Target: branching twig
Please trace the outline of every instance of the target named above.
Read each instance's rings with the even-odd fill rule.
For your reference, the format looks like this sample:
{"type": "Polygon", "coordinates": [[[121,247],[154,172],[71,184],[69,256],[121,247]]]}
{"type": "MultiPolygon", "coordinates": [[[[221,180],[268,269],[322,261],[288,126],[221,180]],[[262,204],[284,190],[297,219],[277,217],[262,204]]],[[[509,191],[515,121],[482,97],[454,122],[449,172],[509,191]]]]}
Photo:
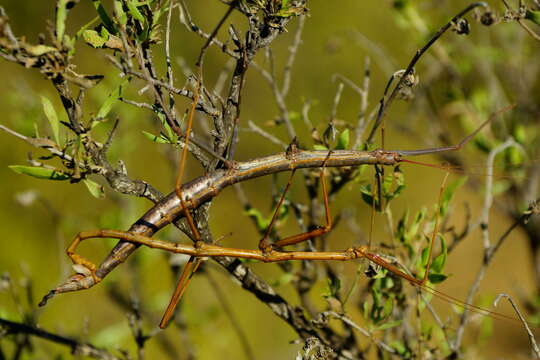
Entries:
{"type": "MultiPolygon", "coordinates": [[[[468,292],[466,303],[472,303],[474,297],[477,292],[484,277],[485,273],[495,254],[504,241],[515,227],[521,223],[526,222],[533,213],[531,207],[524,213],[520,219],[510,226],[510,228],[500,237],[496,243],[492,245],[489,239],[489,213],[492,203],[493,195],[492,191],[493,173],[493,163],[496,155],[508,148],[513,146],[520,148],[520,145],[516,143],[513,139],[509,139],[492,150],[488,156],[487,165],[488,174],[486,178],[486,193],[484,199],[484,205],[481,218],[482,224],[483,245],[484,249],[483,260],[476,277],[468,292]]],[[[460,318],[460,324],[456,332],[456,338],[452,347],[453,351],[457,353],[461,344],[469,313],[466,308],[460,318]]]]}
{"type": "Polygon", "coordinates": [[[384,116],[387,110],[397,95],[400,89],[404,86],[405,82],[409,75],[413,74],[414,67],[426,51],[448,30],[455,24],[457,20],[461,18],[469,12],[478,7],[482,7],[486,8],[489,6],[484,2],[476,2],[471,4],[461,11],[435,33],[425,45],[416,52],[406,69],[400,76],[398,81],[387,100],[385,100],[386,96],[386,89],[385,94],[380,101],[380,106],[376,121],[373,126],[367,138],[366,142],[371,143],[376,131],[381,124],[384,116]]]}
{"type": "Polygon", "coordinates": [[[519,13],[514,10],[509,4],[506,0],[502,0],[505,6],[512,14],[516,14],[516,20],[521,27],[533,38],[536,40],[540,41],[540,35],[539,35],[532,30],[523,20],[519,14],[519,13]]]}
{"type": "Polygon", "coordinates": [[[340,320],[349,326],[350,326],[359,332],[364,336],[367,337],[380,348],[388,353],[395,354],[396,350],[382,341],[375,339],[371,333],[367,330],[361,327],[357,324],[351,319],[344,315],[341,315],[335,312],[331,311],[327,311],[320,314],[323,318],[331,316],[332,317],[340,320]]]}
{"type": "Polygon", "coordinates": [[[13,334],[25,334],[38,337],[58,344],[70,347],[73,353],[78,355],[87,356],[95,359],[106,360],[120,360],[121,358],[115,356],[103,349],[101,349],[89,343],[80,342],[72,338],[67,337],[55,334],[36,327],[21,323],[11,321],[0,318],[0,328],[3,328],[6,335],[13,334]]]}

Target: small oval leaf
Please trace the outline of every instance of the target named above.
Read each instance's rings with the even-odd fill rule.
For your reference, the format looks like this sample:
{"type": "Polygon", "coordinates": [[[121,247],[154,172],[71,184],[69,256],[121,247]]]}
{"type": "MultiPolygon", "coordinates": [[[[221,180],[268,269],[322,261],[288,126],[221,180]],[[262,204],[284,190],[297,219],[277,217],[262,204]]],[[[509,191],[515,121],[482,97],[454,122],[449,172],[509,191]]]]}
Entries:
{"type": "Polygon", "coordinates": [[[142,131],[143,135],[150,140],[156,143],[167,144],[169,144],[170,143],[168,139],[166,139],[163,135],[157,136],[145,131],[142,131]]]}
{"type": "Polygon", "coordinates": [[[105,196],[104,193],[103,186],[93,181],[88,179],[84,179],[83,181],[87,188],[93,197],[98,198],[102,198],[105,196]]]}
{"type": "Polygon", "coordinates": [[[57,180],[65,180],[70,179],[70,176],[62,172],[57,170],[39,167],[26,166],[18,165],[11,165],[7,166],[16,173],[23,174],[42,179],[57,180]]]}
{"type": "Polygon", "coordinates": [[[101,106],[96,115],[97,119],[105,118],[109,113],[113,106],[118,100],[121,96],[123,88],[129,83],[129,79],[127,78],[122,81],[120,85],[112,91],[104,102],[101,106]]]}
{"type": "Polygon", "coordinates": [[[433,284],[437,284],[442,282],[448,278],[448,276],[444,274],[430,274],[428,277],[429,281],[433,284]]]}
{"type": "Polygon", "coordinates": [[[314,150],[328,150],[328,148],[326,146],[318,144],[315,144],[314,146],[314,150]]]}
{"type": "Polygon", "coordinates": [[[349,134],[349,129],[345,129],[339,135],[336,147],[337,150],[344,150],[348,148],[349,144],[350,135],[349,134]]]}
{"type": "Polygon", "coordinates": [[[85,30],[82,32],[82,36],[85,42],[91,46],[95,48],[101,48],[107,42],[108,38],[103,38],[97,31],[93,30],[85,30]]]}
{"type": "Polygon", "coordinates": [[[533,22],[538,25],[540,25],[540,11],[536,11],[528,10],[526,12],[525,18],[533,22]]]}
{"type": "Polygon", "coordinates": [[[42,103],[45,114],[49,121],[52,131],[54,139],[58,145],[60,145],[59,136],[59,129],[60,123],[56,112],[53,105],[49,99],[45,96],[41,96],[42,103]]]}

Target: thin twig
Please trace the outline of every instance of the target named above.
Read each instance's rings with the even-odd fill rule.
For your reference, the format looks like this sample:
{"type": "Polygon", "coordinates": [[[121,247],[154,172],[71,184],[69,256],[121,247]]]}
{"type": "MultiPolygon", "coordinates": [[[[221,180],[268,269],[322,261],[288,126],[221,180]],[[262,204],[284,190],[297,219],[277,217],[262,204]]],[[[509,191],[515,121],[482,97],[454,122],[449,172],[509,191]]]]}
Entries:
{"type": "Polygon", "coordinates": [[[361,95],[363,94],[363,90],[350,79],[343,75],[341,74],[337,73],[332,75],[332,80],[334,81],[339,80],[343,83],[347,85],[358,94],[361,95]]]}
{"type": "MultiPolygon", "coordinates": [[[[170,37],[171,25],[172,11],[174,7],[174,1],[170,1],[168,8],[166,24],[165,37],[165,54],[167,73],[167,79],[170,86],[173,86],[174,78],[173,71],[171,63],[170,48],[170,37]]],[[[174,112],[174,99],[172,95],[173,94],[169,94],[169,103],[174,112]]]]}
{"type": "Polygon", "coordinates": [[[268,59],[270,68],[270,78],[265,77],[269,83],[271,87],[273,94],[279,109],[281,118],[285,124],[290,140],[294,139],[296,136],[296,132],[290,120],[289,113],[284,97],[284,95],[280,90],[277,82],[275,65],[274,61],[274,57],[269,47],[266,52],[266,58],[268,59]]]}
{"type": "Polygon", "coordinates": [[[255,124],[253,121],[249,120],[248,123],[248,130],[254,132],[268,140],[284,149],[287,149],[288,145],[273,135],[267,132],[255,124]]]}
{"type": "Polygon", "coordinates": [[[344,86],[345,85],[341,82],[340,82],[337,89],[334,97],[333,104],[331,111],[330,119],[330,123],[333,123],[337,118],[337,109],[339,105],[344,86]]]}
{"type": "MultiPolygon", "coordinates": [[[[512,13],[517,15],[517,16],[516,20],[521,27],[531,36],[536,40],[540,41],[540,36],[527,26],[519,16],[518,12],[517,12],[510,6],[506,0],[502,0],[502,1],[507,9],[512,13]]],[[[520,4],[520,8],[524,5],[520,4]]]]}
{"type": "Polygon", "coordinates": [[[540,350],[538,346],[535,338],[530,328],[528,323],[523,316],[521,312],[511,297],[507,294],[502,293],[497,296],[494,302],[494,306],[497,306],[501,298],[506,298],[510,303],[523,325],[528,335],[532,348],[534,354],[537,359],[540,359],[540,350]]]}
{"type": "Polygon", "coordinates": [[[357,118],[357,124],[355,128],[355,138],[352,149],[358,149],[360,145],[363,134],[367,125],[366,112],[367,114],[368,101],[370,82],[371,75],[370,62],[370,58],[366,56],[364,62],[364,68],[363,75],[364,75],[362,87],[360,94],[360,106],[357,118]]]}
{"type": "Polygon", "coordinates": [[[58,344],[70,347],[73,353],[76,354],[90,357],[95,359],[106,360],[120,360],[120,358],[113,355],[107,351],[99,348],[89,343],[81,342],[75,339],[55,334],[39,328],[25,324],[11,321],[0,318],[0,325],[8,335],[11,334],[25,334],[38,337],[58,344]]]}
{"type": "MultiPolygon", "coordinates": [[[[46,150],[50,152],[51,154],[56,156],[63,160],[73,163],[74,161],[73,157],[58,149],[58,145],[53,142],[52,140],[44,138],[36,138],[28,137],[9,128],[3,125],[0,125],[0,129],[18,138],[23,140],[33,146],[37,148],[41,148],[46,150]]],[[[86,165],[80,162],[78,166],[85,167],[86,165]]]]}
{"type": "Polygon", "coordinates": [[[341,315],[335,312],[331,311],[327,311],[320,314],[324,317],[325,315],[326,317],[330,316],[340,320],[353,328],[358,331],[363,335],[367,337],[375,344],[381,349],[392,354],[396,354],[396,350],[382,341],[375,339],[371,333],[367,330],[361,327],[357,324],[351,319],[344,315],[341,315]]]}
{"type": "Polygon", "coordinates": [[[446,31],[450,29],[455,22],[469,12],[478,7],[482,7],[486,8],[489,6],[484,2],[476,2],[471,4],[461,11],[456,15],[436,32],[425,45],[416,52],[406,69],[400,77],[399,80],[393,89],[386,101],[385,100],[386,90],[380,102],[380,107],[376,121],[371,130],[366,142],[371,143],[376,131],[381,124],[384,116],[388,108],[392,103],[399,91],[405,83],[405,80],[413,73],[414,67],[423,55],[446,31]]]}
{"type": "Polygon", "coordinates": [[[121,97],[120,96],[119,100],[127,104],[132,105],[137,107],[142,108],[155,112],[155,108],[151,105],[147,103],[142,102],[138,102],[121,97]]]}
{"type": "MultiPolygon", "coordinates": [[[[479,291],[480,284],[490,263],[500,246],[514,228],[524,220],[523,217],[513,224],[499,239],[493,246],[489,239],[489,213],[493,200],[492,184],[493,182],[493,165],[496,155],[513,146],[521,149],[520,145],[511,138],[490,151],[487,162],[486,191],[484,199],[484,205],[481,217],[482,225],[481,223],[484,252],[482,263],[474,281],[469,290],[465,302],[471,304],[475,295],[479,291]]],[[[457,353],[462,341],[469,313],[465,308],[460,318],[460,324],[456,332],[456,337],[452,347],[453,351],[457,353]]]]}
{"type": "MultiPolygon", "coordinates": [[[[206,33],[197,25],[193,22],[190,14],[186,6],[184,1],[180,1],[180,10],[179,17],[180,21],[188,30],[193,32],[202,38],[206,40],[212,39],[212,34],[206,33]]],[[[211,44],[213,44],[222,50],[226,54],[235,59],[239,59],[240,55],[232,50],[224,43],[219,40],[220,39],[213,38],[211,44]]],[[[234,6],[230,6],[231,10],[234,6]]]]}
{"type": "Polygon", "coordinates": [[[311,131],[314,129],[313,123],[311,121],[309,117],[309,111],[311,108],[312,103],[310,102],[312,101],[308,100],[306,101],[305,101],[302,107],[302,118],[308,130],[311,131]]]}
{"type": "Polygon", "coordinates": [[[290,88],[291,78],[291,72],[294,62],[296,58],[297,51],[301,42],[302,38],[302,34],[305,22],[305,15],[301,15],[303,16],[299,16],[298,23],[293,42],[289,49],[289,54],[286,65],[283,70],[283,82],[281,90],[281,94],[285,97],[288,93],[290,88]]]}

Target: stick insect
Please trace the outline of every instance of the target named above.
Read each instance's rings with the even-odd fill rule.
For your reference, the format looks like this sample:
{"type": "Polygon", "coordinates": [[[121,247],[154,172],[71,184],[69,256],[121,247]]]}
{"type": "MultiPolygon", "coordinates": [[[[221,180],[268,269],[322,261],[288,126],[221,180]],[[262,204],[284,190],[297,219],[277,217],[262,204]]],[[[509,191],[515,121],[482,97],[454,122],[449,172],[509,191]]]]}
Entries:
{"type": "MultiPolygon", "coordinates": [[[[296,259],[348,260],[364,257],[418,287],[422,287],[427,291],[438,292],[425,286],[428,269],[422,279],[416,279],[371,251],[369,247],[360,247],[347,249],[341,252],[285,252],[282,248],[325,234],[332,228],[325,174],[327,167],[364,164],[374,164],[385,165],[408,161],[407,156],[421,155],[442,151],[457,150],[469,142],[476,132],[455,147],[449,148],[428,149],[414,152],[399,151],[347,152],[312,152],[300,150],[294,143],[286,153],[244,163],[230,163],[227,169],[218,170],[184,185],[185,162],[192,124],[201,84],[199,77],[184,139],[180,170],[174,193],[154,207],[127,232],[104,230],[80,233],[69,248],[68,253],[77,268],[78,273],[67,283],[54,290],[50,295],[79,288],[88,287],[98,282],[121,261],[125,260],[138,244],[186,254],[192,257],[183,270],[178,285],[160,325],[165,328],[176,304],[185,290],[192,275],[196,270],[203,256],[226,256],[250,258],[266,262],[296,259]],[[218,194],[220,190],[231,184],[274,172],[291,170],[286,190],[281,197],[279,204],[264,237],[259,243],[259,250],[229,249],[203,242],[196,223],[191,214],[199,205],[211,199],[218,194]],[[272,243],[268,241],[268,236],[297,169],[304,167],[320,168],[326,218],[326,225],[309,232],[282,239],[272,243]],[[93,237],[114,237],[123,241],[105,263],[98,267],[76,253],[79,242],[93,237]],[[186,218],[195,242],[194,246],[174,245],[156,240],[152,240],[151,236],[161,228],[178,218],[186,218]],[[210,191],[205,193],[204,186],[210,191]]],[[[438,231],[436,225],[430,245],[430,253],[433,248],[433,239],[438,231]]],[[[447,295],[446,300],[462,304],[447,295]]]]}
{"type": "MultiPolygon", "coordinates": [[[[300,243],[327,233],[333,228],[324,173],[327,167],[370,165],[395,165],[409,162],[408,157],[460,150],[497,116],[512,107],[505,108],[494,113],[475,130],[454,146],[405,151],[401,150],[387,151],[378,149],[371,151],[337,150],[302,150],[293,142],[285,152],[249,161],[231,163],[227,169],[219,169],[186,183],[182,183],[191,127],[199,89],[197,87],[195,98],[190,110],[179,172],[175,190],[149,210],[126,231],[101,229],[79,232],[66,251],[77,272],[65,282],[45,295],[39,306],[45,305],[54,295],[88,288],[98,283],[111,271],[122,262],[140,245],[191,256],[189,261],[185,264],[173,295],[160,323],[160,327],[166,327],[176,306],[203,257],[228,257],[252,259],[264,262],[276,262],[292,260],[323,260],[344,261],[365,258],[419,288],[434,294],[453,304],[497,318],[516,320],[509,316],[477,307],[426,286],[431,260],[429,260],[423,279],[418,279],[406,273],[371,251],[368,246],[351,247],[342,251],[285,251],[283,247],[300,243]],[[265,234],[259,242],[258,249],[230,248],[204,242],[191,213],[201,205],[215,197],[227,186],[266,175],[290,170],[290,176],[265,234]],[[268,239],[296,171],[305,168],[320,168],[325,215],[325,225],[310,231],[287,237],[271,243],[268,239]],[[81,242],[92,238],[115,238],[121,240],[99,267],[75,252],[81,242]],[[186,218],[195,244],[187,245],[159,240],[151,237],[159,230],[179,218],[186,218]]],[[[433,250],[434,240],[438,230],[438,217],[429,247],[430,258],[433,250]]]]}
{"type": "MultiPolygon", "coordinates": [[[[328,233],[333,227],[324,172],[327,167],[356,166],[365,164],[378,165],[393,165],[410,161],[406,157],[460,150],[499,113],[493,115],[455,146],[406,151],[387,151],[383,150],[365,151],[342,150],[324,151],[301,150],[294,142],[286,152],[244,162],[232,162],[225,159],[226,168],[213,171],[183,185],[185,165],[193,120],[201,89],[202,75],[202,56],[217,31],[218,26],[203,48],[198,62],[199,74],[186,128],[175,190],[152,208],[130,227],[129,231],[105,230],[84,231],[78,234],[66,251],[77,272],[64,283],[48,293],[39,304],[43,305],[56,294],[88,288],[98,283],[111,271],[128,257],[139,245],[190,255],[190,259],[184,267],[173,295],[159,326],[165,328],[177,304],[203,257],[224,257],[247,258],[267,262],[275,262],[289,260],[336,260],[343,261],[366,258],[416,286],[464,307],[498,317],[509,318],[501,314],[478,308],[425,286],[431,261],[429,261],[423,279],[417,279],[399,269],[371,251],[369,247],[362,246],[339,251],[310,252],[286,251],[282,247],[296,244],[328,233]],[[227,186],[258,177],[283,171],[291,171],[289,179],[268,227],[256,250],[230,248],[204,243],[191,212],[214,197],[227,186]],[[320,168],[326,224],[311,231],[284,238],[272,243],[268,239],[296,171],[303,168],[320,168]],[[75,252],[81,242],[91,238],[115,238],[121,240],[99,267],[75,252]],[[195,245],[185,245],[153,239],[154,234],[167,225],[185,217],[195,245]]],[[[438,227],[437,223],[428,248],[431,255],[438,227]]]]}

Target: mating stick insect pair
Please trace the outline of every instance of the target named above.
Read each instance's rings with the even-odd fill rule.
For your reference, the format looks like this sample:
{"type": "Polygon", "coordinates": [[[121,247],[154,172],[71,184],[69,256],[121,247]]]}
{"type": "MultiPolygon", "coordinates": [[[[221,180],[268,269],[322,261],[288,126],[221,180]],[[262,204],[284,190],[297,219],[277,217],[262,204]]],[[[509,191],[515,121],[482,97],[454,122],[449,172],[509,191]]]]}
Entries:
{"type": "MultiPolygon", "coordinates": [[[[325,172],[327,167],[370,165],[396,165],[402,163],[415,163],[406,157],[460,150],[504,109],[494,114],[455,146],[406,151],[310,150],[301,150],[293,143],[286,152],[243,162],[232,162],[222,158],[226,168],[212,171],[187,183],[183,183],[185,167],[194,115],[201,91],[203,54],[217,31],[218,26],[202,49],[198,62],[199,74],[187,121],[175,190],[160,201],[130,227],[129,231],[107,230],[84,231],[78,234],[66,251],[77,273],[46,295],[39,305],[43,305],[56,294],[88,288],[98,283],[119,264],[127,259],[136,248],[141,245],[190,256],[182,271],[173,295],[160,323],[160,327],[165,328],[174,313],[174,309],[204,257],[228,257],[252,259],[267,262],[275,262],[293,260],[331,260],[348,261],[364,257],[415,286],[434,294],[451,303],[498,318],[515,319],[510,317],[471,305],[426,286],[430,268],[434,242],[438,229],[438,214],[429,245],[429,257],[424,275],[421,279],[415,278],[372,252],[369,246],[352,247],[342,251],[286,251],[284,247],[301,243],[329,232],[332,226],[325,172]],[[291,172],[286,186],[264,235],[256,249],[229,248],[204,242],[192,214],[201,205],[215,197],[226,187],[240,182],[283,171],[291,172]],[[305,168],[320,168],[320,173],[325,213],[325,225],[306,232],[270,242],[269,237],[296,171],[305,168]],[[76,249],[81,242],[93,238],[115,238],[121,240],[99,266],[76,253],[76,249]],[[186,219],[194,244],[188,245],[163,241],[152,238],[154,234],[167,225],[182,218],[186,219]]],[[[471,5],[467,11],[477,5],[471,5]]]]}
{"type": "MultiPolygon", "coordinates": [[[[415,163],[406,157],[460,150],[465,145],[500,113],[508,109],[503,109],[495,113],[455,146],[406,151],[306,150],[301,150],[293,142],[286,152],[243,162],[229,162],[227,169],[219,169],[183,185],[183,180],[191,129],[200,87],[199,81],[189,114],[175,190],[154,206],[126,231],[110,230],[81,231],[74,239],[66,251],[77,273],[71,277],[63,284],[49,292],[40,303],[41,307],[56,294],[84,289],[93,286],[130,255],[140,245],[191,256],[183,269],[172,297],[160,323],[161,328],[165,328],[174,313],[174,309],[204,257],[228,257],[252,259],[264,262],[274,262],[294,260],[333,260],[346,261],[365,258],[415,286],[436,295],[449,302],[470,310],[498,318],[515,319],[508,316],[477,307],[426,286],[434,243],[439,227],[439,219],[437,215],[429,246],[429,259],[422,279],[415,278],[372,252],[368,246],[352,247],[342,251],[285,251],[284,247],[318,237],[330,231],[332,225],[325,174],[326,167],[370,165],[396,165],[402,163],[415,163]],[[191,212],[217,195],[221,190],[230,185],[265,175],[290,170],[290,176],[268,227],[256,250],[225,247],[204,242],[191,212]],[[325,217],[325,225],[306,232],[270,242],[269,237],[297,168],[320,168],[325,217]],[[115,238],[121,240],[99,267],[75,252],[80,242],[92,238],[115,238]],[[195,244],[187,245],[163,241],[150,237],[162,228],[184,216],[195,244]]],[[[439,197],[440,204],[444,182],[439,197]]]]}

